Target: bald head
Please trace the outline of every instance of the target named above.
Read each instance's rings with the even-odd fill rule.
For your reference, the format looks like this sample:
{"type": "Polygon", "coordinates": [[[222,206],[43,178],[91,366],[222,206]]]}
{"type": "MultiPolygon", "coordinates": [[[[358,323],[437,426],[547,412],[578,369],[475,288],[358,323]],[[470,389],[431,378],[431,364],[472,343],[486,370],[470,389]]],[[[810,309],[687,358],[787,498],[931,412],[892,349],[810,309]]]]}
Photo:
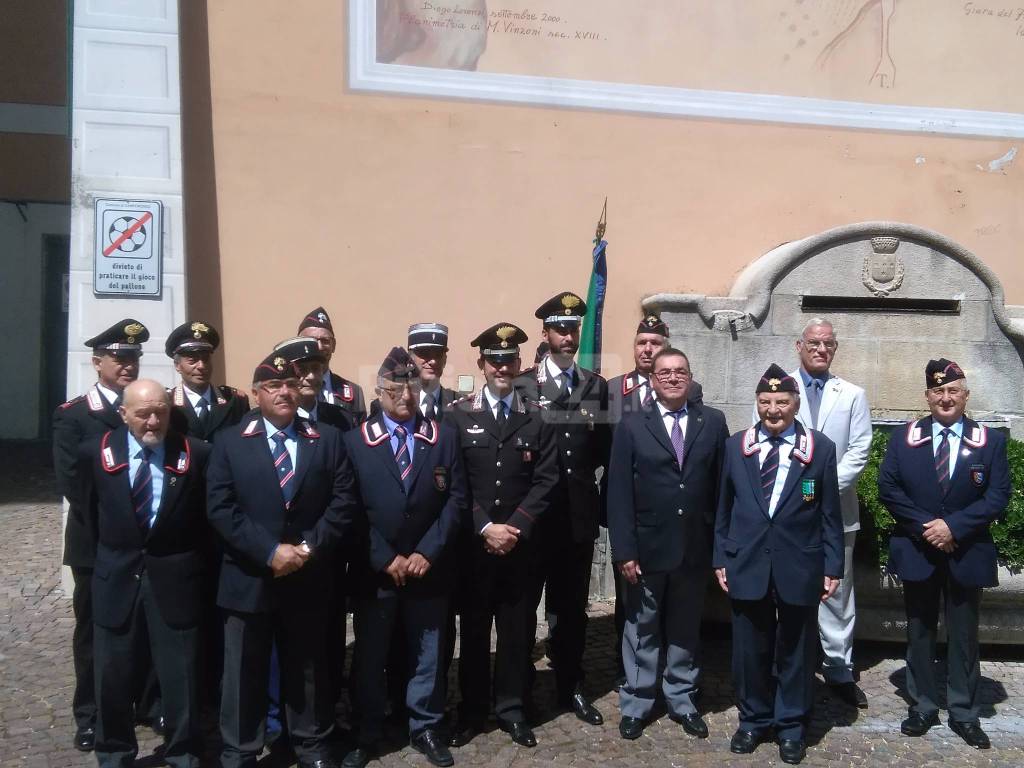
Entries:
{"type": "Polygon", "coordinates": [[[130,432],[142,445],[152,448],[162,443],[166,436],[170,417],[170,398],[163,385],[156,381],[148,379],[139,379],[125,387],[120,413],[130,432]]]}

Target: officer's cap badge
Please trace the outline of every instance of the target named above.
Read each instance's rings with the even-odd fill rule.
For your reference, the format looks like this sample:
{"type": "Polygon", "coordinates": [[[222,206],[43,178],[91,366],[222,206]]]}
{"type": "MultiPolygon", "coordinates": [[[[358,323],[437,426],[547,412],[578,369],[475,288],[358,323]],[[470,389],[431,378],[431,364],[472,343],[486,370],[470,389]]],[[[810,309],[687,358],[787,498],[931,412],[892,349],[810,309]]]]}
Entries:
{"type": "Polygon", "coordinates": [[[273,365],[279,372],[283,371],[287,363],[284,357],[276,357],[273,361],[273,365]]]}
{"type": "Polygon", "coordinates": [[[572,314],[572,310],[576,308],[580,303],[580,299],[576,296],[572,294],[567,294],[561,297],[561,303],[564,308],[564,314],[568,316],[572,314]]]}
{"type": "Polygon", "coordinates": [[[495,331],[495,335],[500,339],[500,346],[503,348],[508,348],[509,344],[509,339],[514,336],[517,330],[514,326],[501,326],[495,331]]]}
{"type": "Polygon", "coordinates": [[[195,322],[191,324],[190,328],[193,332],[193,337],[197,340],[201,340],[203,335],[209,333],[209,327],[205,324],[201,322],[195,322]]]}
{"type": "Polygon", "coordinates": [[[776,378],[772,378],[768,380],[768,385],[771,391],[778,391],[779,387],[781,384],[781,380],[776,378]]]}

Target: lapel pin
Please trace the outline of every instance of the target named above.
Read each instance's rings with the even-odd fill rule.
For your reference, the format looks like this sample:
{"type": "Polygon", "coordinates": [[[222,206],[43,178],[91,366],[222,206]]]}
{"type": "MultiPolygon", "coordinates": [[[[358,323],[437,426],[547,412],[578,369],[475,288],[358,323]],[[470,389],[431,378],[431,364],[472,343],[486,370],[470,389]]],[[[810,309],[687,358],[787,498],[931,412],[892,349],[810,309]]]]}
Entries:
{"type": "Polygon", "coordinates": [[[171,476],[169,479],[169,485],[173,486],[176,482],[176,476],[171,476]]]}

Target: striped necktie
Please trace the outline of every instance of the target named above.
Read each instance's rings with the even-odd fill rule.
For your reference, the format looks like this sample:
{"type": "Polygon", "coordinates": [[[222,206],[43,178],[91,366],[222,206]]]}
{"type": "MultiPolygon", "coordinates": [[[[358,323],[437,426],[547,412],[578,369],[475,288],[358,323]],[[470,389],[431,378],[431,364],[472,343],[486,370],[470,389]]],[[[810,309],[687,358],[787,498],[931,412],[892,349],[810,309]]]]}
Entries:
{"type": "Polygon", "coordinates": [[[395,459],[399,469],[403,485],[408,489],[411,472],[412,463],[406,440],[409,432],[401,425],[397,425],[394,430],[394,435],[398,440],[398,445],[395,454],[395,459]]]}
{"type": "Polygon", "coordinates": [[[131,491],[131,496],[135,518],[140,530],[145,534],[149,530],[152,511],[153,491],[153,481],[150,461],[153,451],[145,446],[142,451],[142,459],[132,484],[131,491]]]}
{"type": "Polygon", "coordinates": [[[294,468],[286,444],[287,434],[283,431],[279,431],[272,436],[275,443],[272,454],[280,485],[286,506],[290,505],[294,495],[294,468]]]}
{"type": "Polygon", "coordinates": [[[771,499],[773,492],[779,466],[779,447],[783,440],[779,437],[773,437],[769,440],[771,447],[762,464],[760,469],[763,497],[765,502],[770,506],[771,499]]]}
{"type": "Polygon", "coordinates": [[[673,417],[674,421],[672,426],[670,439],[674,450],[679,468],[682,469],[685,454],[684,437],[680,422],[681,418],[686,415],[686,410],[678,410],[680,411],[668,412],[667,415],[673,417]]]}
{"type": "Polygon", "coordinates": [[[642,408],[650,408],[654,401],[653,390],[649,379],[646,383],[641,385],[646,387],[646,391],[642,401],[642,408]]]}
{"type": "Polygon", "coordinates": [[[935,457],[936,472],[943,494],[947,493],[950,485],[949,464],[950,460],[949,429],[942,429],[940,433],[941,439],[935,457]]]}

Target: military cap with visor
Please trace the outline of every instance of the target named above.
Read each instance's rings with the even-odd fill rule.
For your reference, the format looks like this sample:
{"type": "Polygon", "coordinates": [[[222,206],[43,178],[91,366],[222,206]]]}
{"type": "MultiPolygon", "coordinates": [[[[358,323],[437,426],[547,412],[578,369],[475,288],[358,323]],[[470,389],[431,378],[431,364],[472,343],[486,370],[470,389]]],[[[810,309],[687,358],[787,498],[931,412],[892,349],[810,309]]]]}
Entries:
{"type": "Polygon", "coordinates": [[[504,362],[512,360],[519,356],[519,345],[525,343],[528,339],[527,334],[520,328],[510,323],[498,323],[483,331],[471,342],[471,346],[479,348],[481,356],[496,362],[504,362]]]}
{"type": "Polygon", "coordinates": [[[582,298],[571,292],[561,292],[542,304],[535,312],[535,317],[542,320],[545,325],[566,325],[579,324],[586,313],[587,307],[582,298]]]}
{"type": "Polygon", "coordinates": [[[307,360],[318,360],[326,363],[326,357],[316,340],[310,337],[294,337],[285,340],[275,345],[274,352],[278,353],[290,361],[295,363],[307,360]]]}
{"type": "Polygon", "coordinates": [[[183,324],[174,329],[167,338],[165,345],[165,352],[168,357],[173,357],[178,354],[184,354],[200,352],[212,352],[219,346],[220,342],[219,332],[211,325],[200,321],[191,321],[183,324]]]}
{"type": "Polygon", "coordinates": [[[125,318],[85,342],[85,346],[92,348],[95,354],[110,353],[132,353],[141,354],[141,345],[149,339],[150,335],[149,331],[143,323],[131,318],[125,318]]]}
{"type": "Polygon", "coordinates": [[[409,350],[437,348],[447,351],[447,346],[449,330],[447,326],[439,323],[417,323],[409,326],[407,345],[409,350]]]}

